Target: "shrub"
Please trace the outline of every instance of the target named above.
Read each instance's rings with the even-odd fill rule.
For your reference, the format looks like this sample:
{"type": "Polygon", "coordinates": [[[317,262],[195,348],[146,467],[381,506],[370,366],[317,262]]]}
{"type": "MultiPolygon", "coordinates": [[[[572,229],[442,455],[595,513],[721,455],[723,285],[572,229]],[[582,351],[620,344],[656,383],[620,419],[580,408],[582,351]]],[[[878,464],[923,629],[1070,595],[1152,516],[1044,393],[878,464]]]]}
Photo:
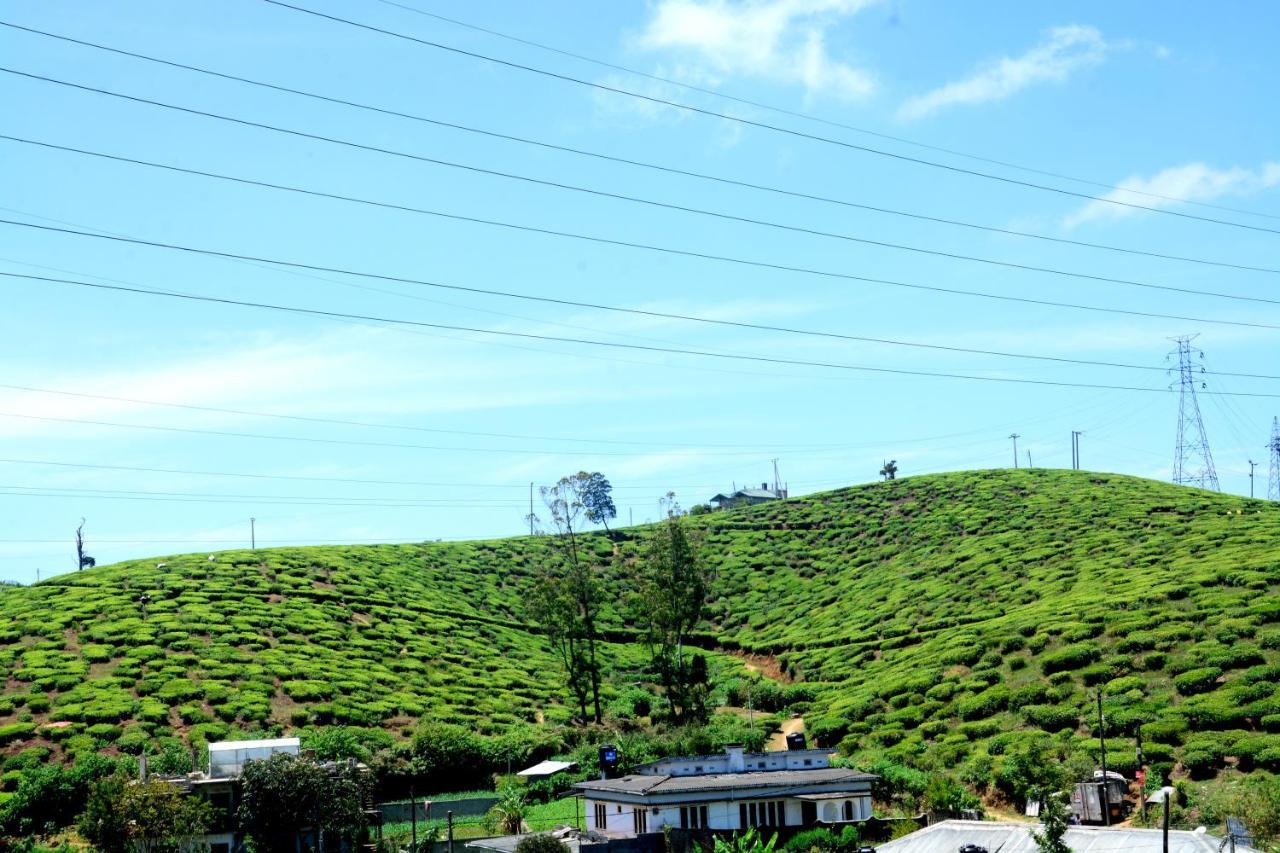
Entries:
{"type": "Polygon", "coordinates": [[[1003,685],[996,685],[976,695],[960,699],[956,705],[956,712],[963,720],[985,719],[1003,710],[1008,706],[1010,698],[1010,691],[1003,685]]]}
{"type": "Polygon", "coordinates": [[[570,853],[570,849],[565,843],[549,834],[538,833],[527,835],[518,842],[515,848],[516,853],[570,853]]]}
{"type": "Polygon", "coordinates": [[[1174,677],[1173,682],[1178,692],[1184,695],[1191,695],[1204,692],[1216,686],[1217,679],[1222,676],[1222,670],[1217,667],[1202,667],[1188,670],[1174,677]]]}
{"type": "Polygon", "coordinates": [[[1042,671],[1047,675],[1056,672],[1078,669],[1097,660],[1101,653],[1097,645],[1092,643],[1080,643],[1069,645],[1044,655],[1041,658],[1042,671]]]}
{"type": "Polygon", "coordinates": [[[1054,732],[1063,729],[1075,729],[1079,724],[1079,713],[1076,708],[1064,705],[1050,705],[1040,704],[1027,706],[1022,709],[1023,715],[1029,723],[1050,732],[1054,732]]]}

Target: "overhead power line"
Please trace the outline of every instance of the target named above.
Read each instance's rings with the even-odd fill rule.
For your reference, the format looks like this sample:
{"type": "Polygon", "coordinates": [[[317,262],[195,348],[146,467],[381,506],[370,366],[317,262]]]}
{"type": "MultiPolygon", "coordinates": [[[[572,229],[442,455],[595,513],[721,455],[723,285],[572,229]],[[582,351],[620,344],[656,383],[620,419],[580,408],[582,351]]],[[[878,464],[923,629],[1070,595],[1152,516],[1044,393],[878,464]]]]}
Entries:
{"type": "Polygon", "coordinates": [[[1260,232],[1280,234],[1280,230],[1276,229],[1128,202],[947,164],[759,121],[600,83],[394,31],[277,0],[260,0],[271,5],[435,49],[587,87],[769,131],[909,163],[1080,199],[1186,219],[1260,232]]]}
{"type": "MultiPolygon", "coordinates": [[[[1249,302],[1280,304],[1280,300],[1165,285],[1001,260],[874,239],[672,203],[451,161],[268,124],[210,112],[0,67],[0,71],[93,93],[263,130],[473,173],[672,211],[817,237],[930,256],[1108,284],[1249,302]]],[[[67,152],[210,177],[222,176],[130,158],[4,135],[7,140],[67,152]]],[[[365,201],[290,186],[230,178],[241,183],[255,183],[275,189],[360,203],[365,201]]],[[[428,215],[441,215],[433,210],[428,215]]]]}
{"type": "MultiPolygon", "coordinates": [[[[332,311],[150,289],[12,273],[0,273],[5,276],[105,290],[301,314],[327,318],[355,319],[373,322],[425,327],[504,337],[580,344],[586,346],[631,349],[700,357],[748,361],[894,375],[1073,388],[1165,394],[1171,393],[1168,388],[1160,388],[1068,382],[1051,380],[924,371],[785,358],[739,353],[731,353],[606,341],[460,326],[332,311]]],[[[1280,398],[1280,394],[1241,392],[1219,392],[1221,396],[1280,398]]],[[[60,419],[1,413],[2,416],[55,421],[60,419]]],[[[299,439],[327,443],[372,444],[325,439],[299,439]]],[[[143,427],[149,429],[192,431],[166,427],[143,427]]],[[[131,426],[84,421],[109,426],[131,426]]],[[[487,448],[481,452],[496,452],[487,448]]]]}
{"type": "MultiPolygon", "coordinates": [[[[379,276],[370,273],[334,268],[308,267],[328,272],[363,277],[386,278],[398,282],[568,307],[581,308],[755,331],[763,331],[863,343],[869,343],[956,353],[1101,367],[1165,372],[1167,367],[973,348],[850,334],[731,320],[565,299],[421,280],[379,276]]],[[[205,253],[204,250],[170,244],[156,244],[120,236],[75,232],[84,236],[118,236],[123,240],[161,248],[168,248],[205,253]]],[[[295,265],[279,260],[213,253],[217,256],[268,264],[295,265]]],[[[1280,379],[1280,375],[1222,372],[1217,375],[1259,379],[1280,379]]],[[[462,434],[512,438],[536,438],[529,436],[467,432],[462,434]]],[[[47,389],[0,385],[18,390],[43,391],[49,393],[62,393],[47,389]]],[[[351,426],[371,425],[344,421],[328,422],[351,426]]],[[[408,428],[391,425],[373,425],[385,428],[408,428]]],[[[16,274],[0,272],[4,276],[29,277],[16,274]]],[[[429,432],[445,432],[449,431],[420,428],[429,432]]],[[[594,442],[599,443],[639,443],[635,442],[594,442]]],[[[40,281],[45,277],[30,276],[40,281]]],[[[0,224],[11,224],[1,219],[0,224]]]]}
{"type": "Polygon", "coordinates": [[[439,508],[458,507],[474,509],[492,509],[496,507],[524,507],[524,502],[516,498],[486,500],[462,498],[455,499],[391,499],[307,498],[231,495],[224,496],[177,492],[137,492],[118,490],[25,487],[0,484],[0,495],[28,498],[73,498],[77,500],[103,499],[117,501],[134,501],[271,506],[301,506],[390,509],[401,508],[439,508]]]}
{"type": "MultiPolygon", "coordinates": [[[[1166,314],[1054,301],[913,283],[723,256],[577,234],[489,220],[477,220],[518,230],[579,239],[773,270],[915,290],[1058,308],[1150,318],[1251,328],[1280,329],[1280,325],[1166,314]]],[[[119,242],[194,254],[271,264],[287,268],[348,275],[371,279],[505,296],[630,313],[646,313],[639,310],[485,290],[403,277],[392,276],[253,256],[45,225],[0,218],[0,225],[28,228],[88,238],[119,242]]],[[[7,273],[0,274],[40,280],[44,277],[7,273]]],[[[83,284],[79,282],[49,278],[64,283],[83,284]]],[[[470,217],[457,216],[461,220],[478,221],[470,217]]],[[[660,312],[646,312],[657,317],[660,312]]]]}
{"type": "MultiPolygon", "coordinates": [[[[673,449],[688,448],[687,444],[671,445],[660,442],[519,434],[434,428],[408,424],[397,424],[295,415],[162,401],[14,384],[0,384],[0,389],[78,398],[118,402],[201,412],[283,420],[302,423],[465,436],[538,441],[633,446],[673,449]]],[[[751,444],[699,443],[699,447],[745,450],[841,449],[849,445],[816,443],[800,444],[751,444]]],[[[1163,367],[1153,367],[1152,370],[1165,371],[1163,367]]]]}
{"type": "MultiPolygon", "coordinates": [[[[1014,237],[1032,239],[1068,246],[1245,271],[1280,274],[1280,269],[1233,262],[1191,257],[1072,239],[987,225],[863,203],[704,173],[549,142],[446,121],[422,115],[372,105],[187,64],[0,21],[2,26],[120,55],[262,88],[380,114],[421,122],[434,126],[664,173],[815,202],[1014,237]]],[[[12,140],[47,145],[36,141],[7,137],[12,140]]]]}
{"type": "Polygon", "coordinates": [[[604,60],[435,13],[392,0],[374,0],[380,3],[440,21],[613,70],[619,71],[720,99],[873,137],[989,164],[1110,190],[1115,190],[1161,200],[1271,219],[1280,219],[1277,215],[1198,201],[1111,184],[1095,180],[1028,166],[881,132],[808,113],[734,95],[604,60]]]}
{"type": "MultiPolygon", "coordinates": [[[[528,482],[512,483],[440,481],[429,481],[267,474],[252,472],[236,472],[116,465],[96,463],[74,463],[62,461],[6,458],[0,458],[0,464],[45,466],[64,468],[170,474],[297,482],[393,486],[505,489],[520,489],[523,493],[528,487],[528,482]]],[[[667,483],[655,484],[612,484],[613,491],[632,490],[652,491],[657,488],[666,490],[716,488],[715,484],[674,485],[667,483]]],[[[934,440],[938,437],[930,437],[923,439],[907,439],[904,443],[934,440]]]]}

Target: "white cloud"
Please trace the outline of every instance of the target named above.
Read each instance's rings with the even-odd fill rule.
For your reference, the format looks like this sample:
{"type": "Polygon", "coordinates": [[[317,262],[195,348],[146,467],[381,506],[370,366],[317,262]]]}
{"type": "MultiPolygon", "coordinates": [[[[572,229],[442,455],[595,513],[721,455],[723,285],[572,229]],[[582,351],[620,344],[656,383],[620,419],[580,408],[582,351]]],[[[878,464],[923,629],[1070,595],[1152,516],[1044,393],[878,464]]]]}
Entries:
{"type": "MultiPolygon", "coordinates": [[[[1117,189],[1104,195],[1103,199],[1141,205],[1145,207],[1172,207],[1179,201],[1209,201],[1228,196],[1246,195],[1280,185],[1280,161],[1265,162],[1256,170],[1239,167],[1219,170],[1202,163],[1191,163],[1166,169],[1150,177],[1132,176],[1119,183],[1117,189]]],[[[1100,201],[1091,201],[1064,219],[1064,225],[1069,228],[1092,220],[1121,217],[1139,212],[1136,208],[1100,201]]]]}
{"type": "Polygon", "coordinates": [[[925,117],[947,107],[964,104],[975,104],[1001,100],[1033,85],[1044,82],[1062,82],[1079,69],[1096,65],[1102,61],[1110,47],[1096,28],[1079,25],[1069,25],[1050,29],[1042,41],[1020,56],[1006,57],[984,64],[971,75],[906,101],[898,111],[898,117],[907,120],[925,117]]]}
{"type": "Polygon", "coordinates": [[[804,86],[809,94],[822,94],[846,100],[865,98],[877,88],[873,74],[831,57],[827,47],[827,32],[841,18],[855,14],[876,0],[664,0],[658,0],[653,17],[637,43],[646,50],[673,52],[703,67],[694,72],[701,77],[700,86],[724,76],[737,75],[804,86]]]}

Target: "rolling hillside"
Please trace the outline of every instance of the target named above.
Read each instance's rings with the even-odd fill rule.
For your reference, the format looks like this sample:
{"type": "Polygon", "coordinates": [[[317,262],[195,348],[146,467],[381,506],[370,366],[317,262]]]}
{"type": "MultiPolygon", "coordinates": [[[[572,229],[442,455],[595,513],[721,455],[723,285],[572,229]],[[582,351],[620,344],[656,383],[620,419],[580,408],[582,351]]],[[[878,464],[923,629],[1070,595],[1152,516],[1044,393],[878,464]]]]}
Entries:
{"type": "MultiPolygon", "coordinates": [[[[1207,775],[1226,765],[1280,767],[1280,578],[1280,506],[1113,475],[1025,469],[923,476],[688,519],[704,531],[703,555],[718,568],[712,623],[700,644],[713,648],[713,674],[723,682],[745,672],[733,652],[767,656],[787,677],[812,689],[792,692],[818,737],[865,761],[880,755],[924,767],[961,767],[1001,752],[1020,731],[1071,731],[1087,746],[1095,689],[1103,692],[1119,765],[1132,755],[1131,733],[1143,725],[1149,758],[1207,775]]],[[[521,538],[489,542],[275,549],[175,556],[103,567],[0,592],[0,657],[10,674],[0,699],[0,745],[8,756],[57,757],[100,748],[136,752],[164,737],[199,739],[336,722],[400,733],[424,716],[495,732],[518,722],[555,724],[569,718],[556,665],[540,637],[520,621],[521,592],[546,542],[521,538]]],[[[645,654],[628,638],[622,614],[608,611],[606,665],[612,684],[637,680],[645,654]]],[[[645,531],[623,529],[618,542],[592,535],[612,601],[619,601],[626,585],[618,566],[645,531]]]]}

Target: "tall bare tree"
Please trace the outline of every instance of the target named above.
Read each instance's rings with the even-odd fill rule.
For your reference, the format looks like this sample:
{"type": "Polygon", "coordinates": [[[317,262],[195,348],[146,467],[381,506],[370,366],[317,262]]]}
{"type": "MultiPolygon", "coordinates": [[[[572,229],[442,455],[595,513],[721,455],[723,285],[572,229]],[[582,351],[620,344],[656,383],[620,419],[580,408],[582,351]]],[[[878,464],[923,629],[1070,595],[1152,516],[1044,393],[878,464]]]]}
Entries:
{"type": "MultiPolygon", "coordinates": [[[[555,485],[541,488],[542,499],[549,512],[553,558],[539,569],[535,593],[528,601],[530,615],[537,619],[555,646],[568,675],[570,688],[576,695],[583,686],[589,689],[594,720],[601,723],[600,674],[597,652],[597,621],[602,598],[594,558],[582,545],[582,528],[589,519],[587,507],[593,474],[580,473],[561,478],[555,485]]],[[[586,703],[584,699],[580,703],[586,720],[586,703]]]]}
{"type": "Polygon", "coordinates": [[[82,517],[79,525],[76,530],[75,539],[77,557],[78,571],[88,567],[94,567],[97,561],[91,556],[85,554],[84,550],[83,529],[85,525],[85,519],[82,517]]]}

